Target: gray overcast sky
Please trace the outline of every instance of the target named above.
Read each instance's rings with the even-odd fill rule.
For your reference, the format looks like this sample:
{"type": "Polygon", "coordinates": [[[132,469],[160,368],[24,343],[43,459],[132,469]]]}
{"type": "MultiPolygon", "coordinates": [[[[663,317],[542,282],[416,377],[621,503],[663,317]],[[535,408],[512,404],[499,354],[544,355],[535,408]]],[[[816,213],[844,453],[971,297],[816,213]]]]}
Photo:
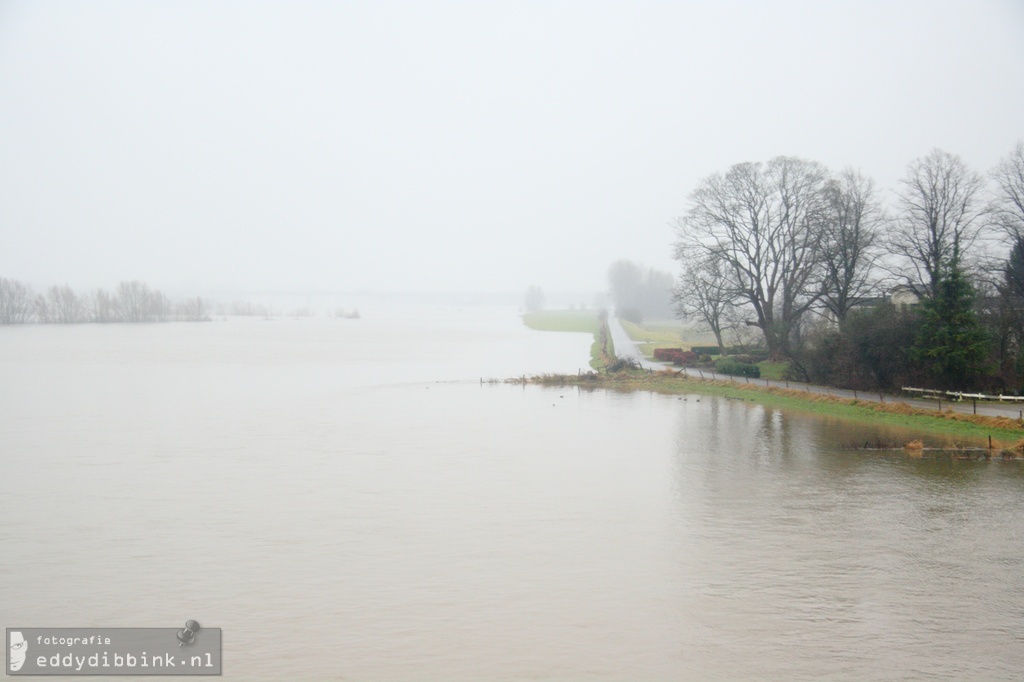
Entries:
{"type": "Polygon", "coordinates": [[[549,291],[603,290],[608,264],[621,256],[672,271],[670,220],[686,211],[686,197],[700,178],[736,163],[786,154],[862,169],[888,193],[911,160],[938,146],[959,155],[984,173],[1024,137],[1024,3],[1016,1],[610,2],[343,2],[33,1],[0,0],[0,274],[38,286],[66,282],[81,289],[140,278],[166,291],[201,293],[229,290],[521,291],[533,283],[549,291]]]}

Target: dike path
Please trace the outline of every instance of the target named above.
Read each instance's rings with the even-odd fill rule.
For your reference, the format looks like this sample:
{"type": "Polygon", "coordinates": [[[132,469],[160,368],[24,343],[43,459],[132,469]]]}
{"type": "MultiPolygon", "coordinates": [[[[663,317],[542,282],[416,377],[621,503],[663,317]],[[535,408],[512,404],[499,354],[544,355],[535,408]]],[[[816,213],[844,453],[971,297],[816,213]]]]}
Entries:
{"type": "Polygon", "coordinates": [[[875,402],[902,402],[917,408],[929,410],[952,410],[956,412],[1024,420],[1024,403],[1000,403],[984,402],[935,400],[833,388],[799,382],[762,379],[749,379],[718,374],[709,370],[693,368],[681,368],[668,364],[647,359],[627,333],[616,316],[608,316],[608,326],[615,356],[621,358],[633,358],[642,368],[652,371],[670,370],[685,373],[696,378],[731,380],[736,382],[793,389],[824,395],[875,402]]]}

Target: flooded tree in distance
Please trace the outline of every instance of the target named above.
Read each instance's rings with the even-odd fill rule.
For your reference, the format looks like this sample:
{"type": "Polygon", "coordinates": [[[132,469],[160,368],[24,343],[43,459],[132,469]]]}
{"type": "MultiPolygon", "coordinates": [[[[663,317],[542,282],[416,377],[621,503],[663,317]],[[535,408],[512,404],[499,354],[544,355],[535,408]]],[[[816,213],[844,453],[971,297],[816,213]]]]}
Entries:
{"type": "Polygon", "coordinates": [[[0,278],[0,324],[22,324],[30,321],[33,308],[33,301],[30,290],[17,280],[0,278]]]}
{"type": "Polygon", "coordinates": [[[41,295],[37,298],[37,317],[40,322],[49,322],[63,324],[77,323],[87,321],[89,316],[86,305],[67,284],[60,286],[51,286],[45,296],[41,295]]]}

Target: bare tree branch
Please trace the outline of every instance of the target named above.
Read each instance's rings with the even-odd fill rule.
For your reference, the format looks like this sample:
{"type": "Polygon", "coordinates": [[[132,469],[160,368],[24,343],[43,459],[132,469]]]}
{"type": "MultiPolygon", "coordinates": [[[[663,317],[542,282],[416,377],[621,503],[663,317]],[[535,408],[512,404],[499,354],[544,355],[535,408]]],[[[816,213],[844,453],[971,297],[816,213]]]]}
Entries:
{"type": "Polygon", "coordinates": [[[821,223],[823,238],[823,290],[822,303],[836,321],[843,322],[852,307],[865,297],[871,295],[875,286],[873,268],[880,255],[880,230],[885,218],[875,193],[873,181],[848,168],[825,186],[825,200],[821,223]]]}
{"type": "Polygon", "coordinates": [[[921,295],[935,297],[941,277],[956,269],[963,269],[966,265],[965,258],[979,236],[987,210],[983,203],[984,180],[957,156],[937,149],[926,156],[914,161],[909,165],[898,196],[895,219],[888,244],[893,253],[901,257],[914,274],[906,277],[908,283],[921,295]]]}

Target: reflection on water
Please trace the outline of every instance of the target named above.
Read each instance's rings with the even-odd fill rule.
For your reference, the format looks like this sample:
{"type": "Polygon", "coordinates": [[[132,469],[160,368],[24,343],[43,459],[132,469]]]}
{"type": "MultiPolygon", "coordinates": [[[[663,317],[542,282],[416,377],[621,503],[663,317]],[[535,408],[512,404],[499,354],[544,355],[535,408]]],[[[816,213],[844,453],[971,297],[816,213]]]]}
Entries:
{"type": "MultiPolygon", "coordinates": [[[[716,399],[705,409],[718,428],[695,430],[685,421],[678,430],[675,466],[683,545],[701,547],[700,555],[687,555],[687,580],[695,614],[707,614],[707,647],[717,648],[718,670],[728,677],[754,677],[783,650],[787,659],[766,669],[781,677],[840,678],[914,678],[934,675],[953,679],[1012,678],[1010,661],[1020,662],[1020,633],[1016,621],[1021,613],[1020,552],[1024,538],[1019,525],[1009,521],[1022,493],[1020,464],[963,462],[947,459],[915,459],[892,453],[860,452],[832,447],[850,434],[847,426],[716,399]],[[864,661],[873,656],[883,665],[865,669],[864,661]]],[[[876,437],[900,442],[901,433],[883,430],[876,437]]]]}
{"type": "Polygon", "coordinates": [[[902,442],[909,435],[892,429],[868,429],[723,399],[479,384],[479,378],[575,368],[590,346],[587,336],[528,332],[507,312],[446,314],[353,322],[233,321],[203,325],[0,329],[0,438],[5,476],[0,477],[0,618],[5,626],[175,626],[188,617],[225,631],[224,673],[242,679],[464,680],[477,679],[1017,679],[1024,662],[1024,533],[1016,520],[1024,494],[1021,462],[971,462],[849,449],[860,440],[902,442]]]}

